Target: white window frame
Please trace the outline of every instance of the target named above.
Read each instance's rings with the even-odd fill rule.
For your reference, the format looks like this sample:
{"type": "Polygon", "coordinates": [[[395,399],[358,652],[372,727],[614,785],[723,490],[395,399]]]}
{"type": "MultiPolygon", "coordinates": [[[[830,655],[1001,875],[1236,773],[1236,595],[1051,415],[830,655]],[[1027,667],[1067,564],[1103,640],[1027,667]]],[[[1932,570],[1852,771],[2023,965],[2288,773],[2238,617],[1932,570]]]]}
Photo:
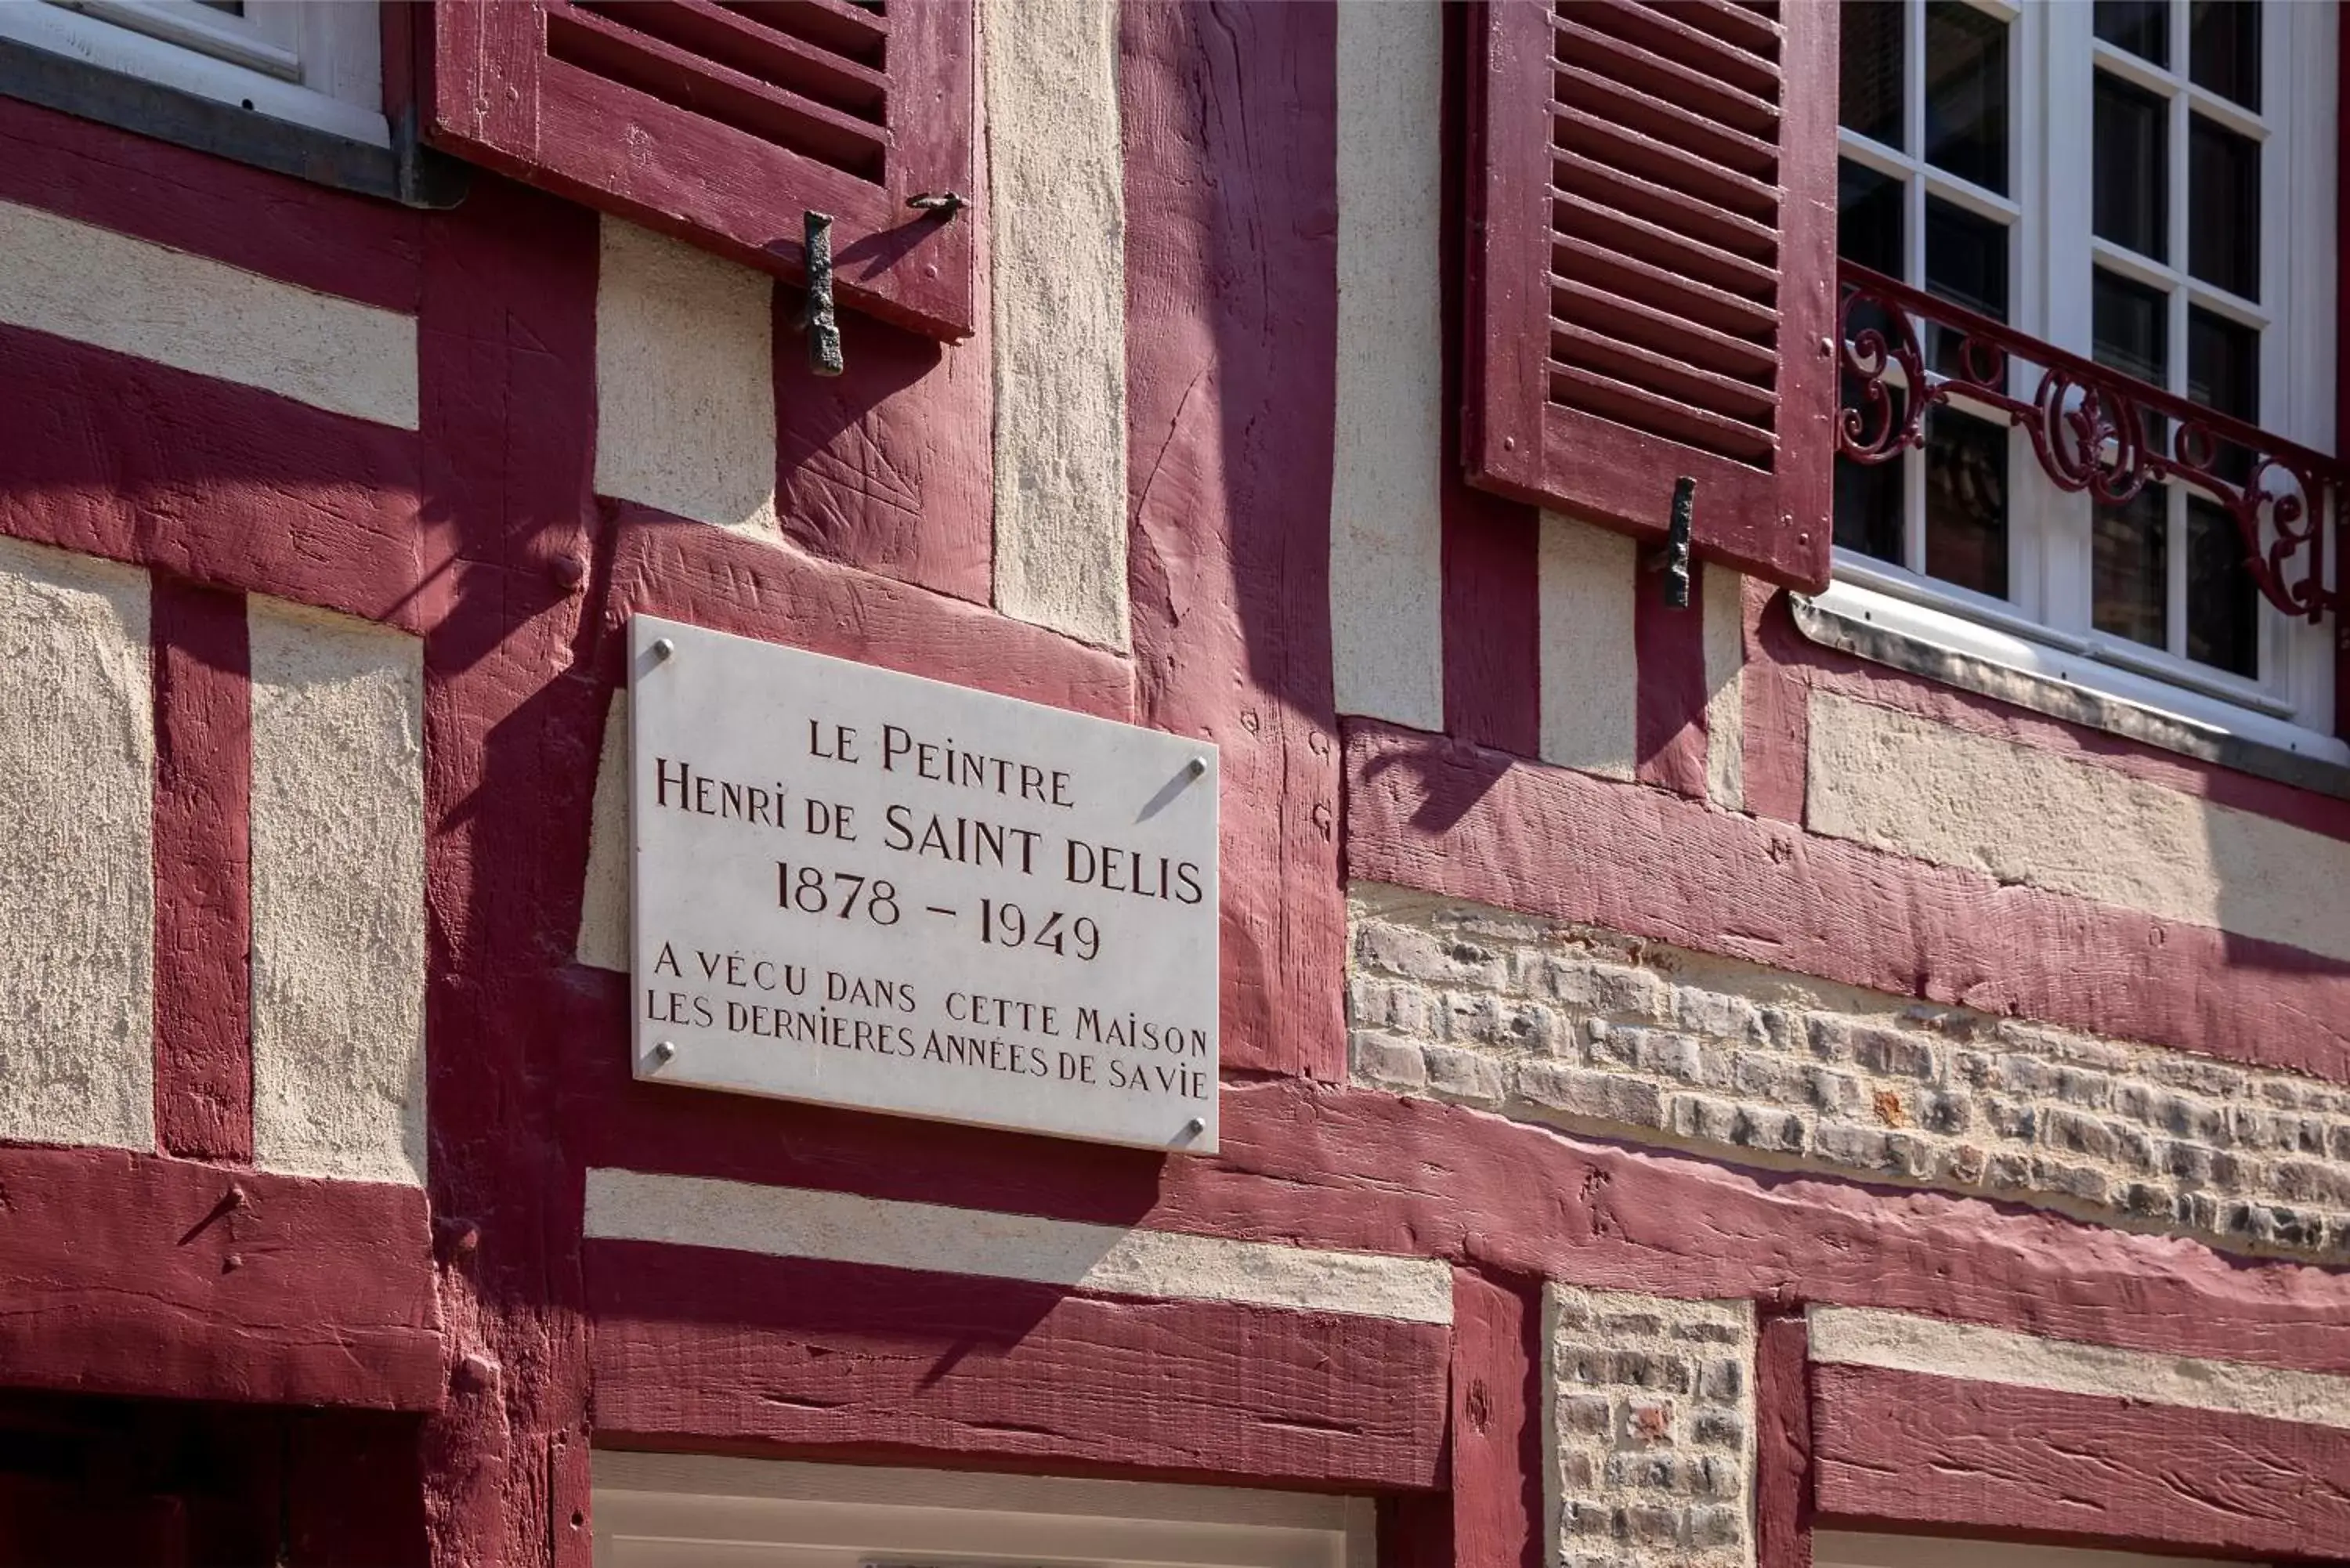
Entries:
{"type": "Polygon", "coordinates": [[[592,1459],[590,1529],[594,1568],[667,1568],[717,1560],[743,1568],[923,1568],[950,1564],[1083,1563],[1088,1568],[1375,1568],[1375,1505],[1371,1500],[1323,1494],[993,1473],[600,1450],[592,1459]]]}
{"type": "MultiPolygon", "coordinates": [[[[2094,37],[2092,5],[2040,0],[1964,0],[2010,25],[2009,198],[1927,166],[1923,159],[1922,0],[1905,1],[1904,152],[1839,127],[1841,156],[1904,182],[1904,278],[1923,280],[1925,199],[1930,194],[2009,225],[2009,325],[2085,358],[2090,358],[2092,265],[2169,291],[2168,388],[2184,395],[2189,302],[2261,328],[2261,428],[2324,452],[2334,451],[2335,7],[2269,0],[2263,5],[2262,113],[2255,115],[2188,82],[2187,0],[2171,0],[2170,71],[2159,70],[2094,37]],[[2094,175],[2092,69],[2104,68],[2170,101],[2169,266],[2157,266],[2090,234],[2094,175]],[[2262,142],[2262,304],[2244,301],[2186,276],[2187,215],[2183,182],[2189,106],[2262,142]]],[[[1925,460],[1921,450],[1901,454],[1905,559],[1898,566],[1838,546],[1825,607],[1947,649],[2071,683],[2217,730],[2335,761],[2350,761],[2350,745],[2333,736],[2333,627],[2288,618],[2264,599],[2259,603],[2261,679],[2254,680],[2095,629],[2090,623],[2093,502],[2048,482],[2022,428],[2009,432],[2009,599],[1993,598],[1924,576],[1925,460]]],[[[2183,487],[2170,485],[2169,627],[2183,640],[2186,574],[2183,487]]]]}
{"type": "Polygon", "coordinates": [[[244,0],[242,16],[189,0],[0,0],[0,36],[209,99],[380,148],[390,147],[390,128],[382,109],[380,16],[376,0],[244,0]]]}

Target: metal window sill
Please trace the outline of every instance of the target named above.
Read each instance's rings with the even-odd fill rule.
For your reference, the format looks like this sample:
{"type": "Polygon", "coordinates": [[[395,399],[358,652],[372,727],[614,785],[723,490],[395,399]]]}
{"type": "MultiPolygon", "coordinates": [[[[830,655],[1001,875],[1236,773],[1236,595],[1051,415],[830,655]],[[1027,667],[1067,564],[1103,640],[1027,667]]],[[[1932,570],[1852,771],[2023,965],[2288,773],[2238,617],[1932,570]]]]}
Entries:
{"type": "Polygon", "coordinates": [[[468,166],[419,145],[406,125],[391,125],[386,145],[262,113],[0,36],[0,95],[326,186],[427,209],[449,209],[462,200],[471,182],[468,166]]]}
{"type": "Polygon", "coordinates": [[[1799,633],[1815,644],[2070,723],[2336,798],[2350,799],[2350,743],[2262,712],[2184,690],[2168,691],[2153,678],[2097,661],[2093,650],[2032,641],[1998,628],[1969,626],[1960,617],[1841,581],[1818,597],[1789,596],[1799,633]]]}

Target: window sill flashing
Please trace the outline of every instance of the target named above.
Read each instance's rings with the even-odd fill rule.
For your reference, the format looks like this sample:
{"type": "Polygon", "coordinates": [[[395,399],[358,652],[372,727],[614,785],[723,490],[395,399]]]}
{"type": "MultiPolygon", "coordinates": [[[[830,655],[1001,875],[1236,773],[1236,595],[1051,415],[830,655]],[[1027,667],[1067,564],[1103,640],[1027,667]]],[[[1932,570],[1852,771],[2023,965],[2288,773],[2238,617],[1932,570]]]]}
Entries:
{"type": "Polygon", "coordinates": [[[1957,624],[1954,617],[1871,588],[1840,581],[1818,597],[1789,596],[1799,633],[1817,645],[2070,723],[2336,798],[2350,799],[2350,744],[2257,711],[2183,690],[2157,694],[2126,689],[2158,685],[2152,679],[2096,663],[2091,649],[2042,646],[2002,631],[1957,624]],[[2063,674],[2036,667],[2062,656],[2063,674]]]}
{"type": "Polygon", "coordinates": [[[471,183],[466,165],[419,145],[409,124],[392,124],[387,146],[274,117],[56,53],[36,45],[0,36],[0,95],[315,183],[430,210],[455,207],[471,183]]]}

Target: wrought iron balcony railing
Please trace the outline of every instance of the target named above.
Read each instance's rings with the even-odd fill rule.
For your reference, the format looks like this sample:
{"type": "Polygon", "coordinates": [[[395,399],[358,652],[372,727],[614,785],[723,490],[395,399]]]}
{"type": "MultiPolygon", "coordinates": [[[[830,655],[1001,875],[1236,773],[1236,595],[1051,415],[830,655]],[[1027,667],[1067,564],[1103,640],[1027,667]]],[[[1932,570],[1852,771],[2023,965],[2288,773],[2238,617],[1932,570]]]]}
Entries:
{"type": "Polygon", "coordinates": [[[2062,489],[2112,504],[2126,504],[2149,483],[2179,483],[2204,493],[2229,511],[2243,541],[2248,566],[2262,592],[2285,615],[2314,621],[2345,606],[2345,587],[2325,581],[2329,535],[2339,537],[2350,493],[2350,465],[2030,337],[2002,324],[1855,264],[1838,268],[1845,389],[1838,435],[1841,454],[1866,464],[1887,462],[1924,442],[1928,411],[1953,400],[2002,413],[2026,431],[2046,477],[2062,489]]]}

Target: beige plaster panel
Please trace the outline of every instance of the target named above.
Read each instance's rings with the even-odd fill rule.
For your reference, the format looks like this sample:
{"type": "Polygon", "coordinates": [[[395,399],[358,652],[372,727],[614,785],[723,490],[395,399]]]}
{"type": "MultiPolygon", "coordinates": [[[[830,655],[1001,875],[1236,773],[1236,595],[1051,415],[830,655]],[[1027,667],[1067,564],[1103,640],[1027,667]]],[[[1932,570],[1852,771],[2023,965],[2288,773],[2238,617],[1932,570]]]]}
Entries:
{"type": "Polygon", "coordinates": [[[1813,1306],[1806,1315],[1812,1360],[2029,1386],[2064,1393],[2118,1398],[2335,1428],[2350,1428],[2350,1377],[2087,1344],[1879,1310],[1813,1306]]]}
{"type": "Polygon", "coordinates": [[[1441,175],[1441,11],[1437,5],[1346,0],[1337,6],[1337,348],[1331,545],[1331,601],[1336,709],[1431,732],[1443,730],[1440,528],[1442,322],[1437,275],[1441,237],[1427,218],[1438,210],[1441,175]]]}
{"type": "Polygon", "coordinates": [[[1638,663],[1634,637],[1636,545],[1629,536],[1544,512],[1541,516],[1538,568],[1540,754],[1544,761],[1620,779],[1633,778],[1637,762],[1638,663]]]}
{"type": "Polygon", "coordinates": [[[152,1148],[152,779],[154,764],[147,574],[130,567],[0,538],[0,1140],[152,1148]]]}
{"type": "Polygon", "coordinates": [[[598,493],[640,503],[702,522],[780,538],[775,508],[776,410],[772,348],[774,285],[770,277],[618,219],[602,219],[597,308],[597,436],[594,484],[598,493]]]}
{"type": "Polygon", "coordinates": [[[247,601],[252,672],[252,1010],[255,1164],[290,1173],[421,1184],[425,1169],[423,999],[425,941],[421,641],[369,623],[255,597],[247,601]]]}
{"type": "Polygon", "coordinates": [[[1702,654],[1706,691],[1708,797],[1713,805],[1732,811],[1743,811],[1743,745],[1744,577],[1724,567],[1707,562],[1701,573],[1702,654]]]}
{"type": "Polygon", "coordinates": [[[615,690],[608,707],[591,805],[591,829],[575,958],[582,964],[626,973],[631,968],[630,861],[632,852],[629,803],[629,694],[625,689],[615,690]]]}
{"type": "Polygon", "coordinates": [[[1223,1302],[1440,1324],[1451,1322],[1451,1271],[1440,1260],[1355,1253],[856,1196],[852,1194],[595,1168],[588,1172],[585,1235],[594,1238],[650,1241],[1064,1285],[1104,1293],[1223,1302]]]}
{"type": "Polygon", "coordinates": [[[1824,691],[1811,699],[1806,819],[1814,832],[2190,924],[2215,928],[2350,961],[2350,844],[2051,752],[1982,735],[1824,691]]]}
{"type": "Polygon", "coordinates": [[[994,587],[998,609],[1097,645],[1123,649],[1129,644],[1127,531],[1123,161],[1117,75],[1118,8],[1095,0],[986,0],[983,51],[989,156],[994,372],[994,587]]]}
{"type": "Polygon", "coordinates": [[[284,396],[332,411],[411,430],[418,424],[418,355],[415,317],[310,290],[36,209],[0,202],[0,321],[284,396]]]}

